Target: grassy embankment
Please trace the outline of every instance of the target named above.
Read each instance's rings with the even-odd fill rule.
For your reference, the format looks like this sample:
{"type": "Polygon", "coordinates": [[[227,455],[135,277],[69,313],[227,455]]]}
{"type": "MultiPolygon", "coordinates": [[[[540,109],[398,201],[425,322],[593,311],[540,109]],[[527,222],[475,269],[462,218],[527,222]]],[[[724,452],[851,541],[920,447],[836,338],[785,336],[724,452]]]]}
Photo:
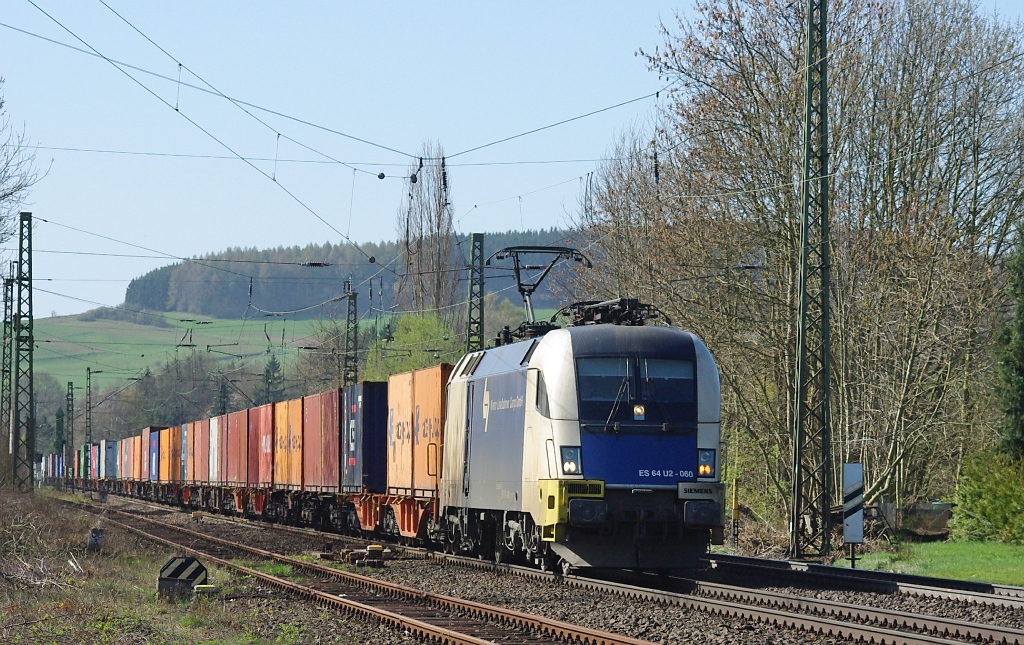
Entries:
{"type": "MultiPolygon", "coordinates": [[[[1024,546],[993,542],[966,542],[946,541],[927,543],[905,543],[896,551],[878,551],[864,555],[862,559],[858,558],[857,567],[865,569],[888,570],[921,575],[1024,586],[1024,546]]],[[[838,560],[836,566],[849,566],[848,560],[838,560]]]]}
{"type": "Polygon", "coordinates": [[[83,321],[74,316],[40,318],[35,321],[36,350],[34,357],[34,367],[37,373],[49,373],[62,382],[84,380],[86,365],[103,372],[104,383],[123,381],[148,367],[154,371],[178,355],[185,358],[193,350],[204,352],[210,347],[209,357],[218,360],[243,360],[266,355],[268,345],[279,351],[282,347],[282,331],[285,350],[283,363],[295,352],[295,346],[304,345],[314,322],[310,320],[293,321],[276,318],[241,320],[222,320],[182,313],[165,314],[169,327],[160,327],[106,319],[83,321]]]}
{"type": "MultiPolygon", "coordinates": [[[[124,321],[105,319],[83,321],[75,315],[35,319],[36,350],[34,357],[34,367],[37,373],[48,373],[60,382],[84,380],[86,365],[103,372],[99,378],[104,385],[115,384],[138,374],[147,367],[154,372],[177,356],[184,358],[194,351],[207,352],[207,356],[214,360],[233,361],[258,360],[267,354],[268,347],[278,352],[278,357],[286,366],[295,358],[297,347],[310,344],[310,336],[317,326],[317,320],[290,320],[274,317],[248,319],[217,319],[185,313],[162,314],[168,326],[142,325],[124,321]]],[[[547,320],[557,311],[551,308],[536,309],[537,320],[547,320]]]]}
{"type": "Polygon", "coordinates": [[[102,519],[58,505],[53,499],[43,495],[28,496],[0,493],[0,643],[89,643],[97,645],[128,643],[176,644],[215,643],[226,645],[261,643],[344,643],[359,642],[329,612],[278,596],[270,596],[246,578],[237,578],[222,569],[208,566],[211,583],[220,586],[221,596],[184,604],[169,604],[156,599],[156,582],[160,568],[175,553],[111,526],[103,526],[102,519]],[[87,553],[85,546],[92,527],[106,528],[104,547],[101,553],[87,553]]]}

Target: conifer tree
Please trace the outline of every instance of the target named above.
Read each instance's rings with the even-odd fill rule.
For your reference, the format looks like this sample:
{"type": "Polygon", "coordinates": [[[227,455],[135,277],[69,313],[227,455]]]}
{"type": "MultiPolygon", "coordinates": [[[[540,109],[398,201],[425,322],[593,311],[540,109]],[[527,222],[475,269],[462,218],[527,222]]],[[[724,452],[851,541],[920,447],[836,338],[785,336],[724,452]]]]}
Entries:
{"type": "Polygon", "coordinates": [[[276,402],[283,398],[281,366],[275,355],[271,354],[267,362],[262,376],[261,391],[257,393],[257,399],[262,404],[276,402]]]}
{"type": "Polygon", "coordinates": [[[213,410],[213,414],[218,415],[226,415],[231,408],[232,400],[231,392],[228,385],[227,376],[223,374],[216,376],[218,385],[214,402],[213,410]]]}
{"type": "Polygon", "coordinates": [[[1012,316],[999,335],[997,348],[999,392],[1001,406],[1004,414],[1002,439],[1000,445],[1001,450],[1017,460],[1024,458],[1024,246],[1019,244],[1006,261],[1006,296],[1012,307],[1012,316]]]}

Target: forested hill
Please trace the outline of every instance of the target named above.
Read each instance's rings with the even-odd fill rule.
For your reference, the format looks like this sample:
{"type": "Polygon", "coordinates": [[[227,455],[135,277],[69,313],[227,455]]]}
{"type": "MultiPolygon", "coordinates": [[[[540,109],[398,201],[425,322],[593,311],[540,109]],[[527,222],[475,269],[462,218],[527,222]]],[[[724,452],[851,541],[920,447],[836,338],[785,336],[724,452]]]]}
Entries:
{"type": "MultiPolygon", "coordinates": [[[[343,282],[351,276],[358,290],[358,304],[361,313],[367,310],[370,288],[368,280],[373,279],[373,305],[378,306],[378,290],[383,290],[384,307],[389,307],[403,264],[398,258],[402,246],[399,242],[363,243],[359,249],[350,244],[313,244],[303,247],[282,247],[264,250],[236,248],[156,269],[131,281],[125,293],[125,307],[136,309],[183,312],[222,318],[236,318],[245,314],[260,315],[272,312],[294,312],[287,316],[308,318],[341,311],[344,302],[329,302],[343,293],[343,282]]],[[[565,244],[568,231],[549,229],[537,231],[494,233],[485,234],[485,257],[506,246],[565,244]]],[[[453,264],[459,267],[469,260],[470,246],[467,236],[460,236],[453,264]]],[[[550,292],[541,288],[533,299],[538,307],[554,306],[550,292]]],[[[509,280],[490,281],[487,287],[488,293],[508,286],[509,280]]]]}

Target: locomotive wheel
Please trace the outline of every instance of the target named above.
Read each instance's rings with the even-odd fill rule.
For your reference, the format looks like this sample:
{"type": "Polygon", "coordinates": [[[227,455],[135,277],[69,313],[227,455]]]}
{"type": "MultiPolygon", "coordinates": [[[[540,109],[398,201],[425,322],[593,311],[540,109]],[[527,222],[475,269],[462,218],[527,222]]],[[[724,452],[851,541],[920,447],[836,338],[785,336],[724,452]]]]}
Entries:
{"type": "Polygon", "coordinates": [[[562,559],[560,562],[560,566],[561,570],[563,576],[567,576],[571,573],[573,568],[571,564],[566,560],[562,559]]]}
{"type": "Polygon", "coordinates": [[[547,572],[553,571],[556,563],[556,558],[550,550],[546,550],[541,553],[539,566],[542,571],[547,572]]]}
{"type": "Polygon", "coordinates": [[[495,537],[494,559],[495,563],[500,564],[510,562],[512,554],[506,547],[503,540],[498,536],[495,537]]]}

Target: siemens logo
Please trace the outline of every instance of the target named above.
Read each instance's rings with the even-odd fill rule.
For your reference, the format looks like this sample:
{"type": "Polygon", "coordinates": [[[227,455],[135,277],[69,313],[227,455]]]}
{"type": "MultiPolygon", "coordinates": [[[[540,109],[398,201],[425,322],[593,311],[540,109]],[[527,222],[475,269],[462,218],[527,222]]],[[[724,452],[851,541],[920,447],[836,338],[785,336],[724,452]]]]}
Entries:
{"type": "Polygon", "coordinates": [[[679,482],[677,492],[677,499],[704,500],[709,499],[720,502],[724,500],[724,496],[725,488],[723,484],[690,484],[679,482]]]}

